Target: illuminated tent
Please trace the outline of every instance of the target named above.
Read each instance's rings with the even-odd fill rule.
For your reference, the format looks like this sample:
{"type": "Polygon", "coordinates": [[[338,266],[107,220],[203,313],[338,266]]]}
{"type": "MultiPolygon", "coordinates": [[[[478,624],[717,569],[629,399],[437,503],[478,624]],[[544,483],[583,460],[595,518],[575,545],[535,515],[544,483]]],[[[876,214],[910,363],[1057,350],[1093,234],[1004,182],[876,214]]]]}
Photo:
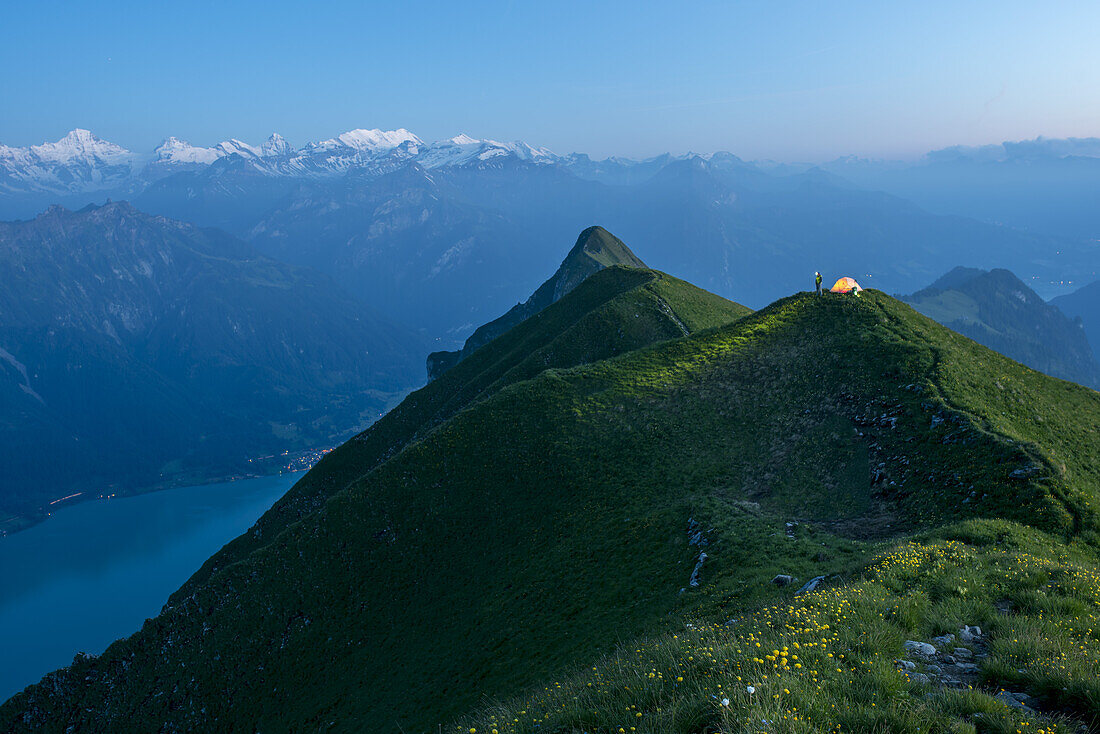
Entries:
{"type": "Polygon", "coordinates": [[[836,281],[830,290],[831,292],[838,293],[860,292],[862,288],[852,277],[842,277],[836,281]]]}

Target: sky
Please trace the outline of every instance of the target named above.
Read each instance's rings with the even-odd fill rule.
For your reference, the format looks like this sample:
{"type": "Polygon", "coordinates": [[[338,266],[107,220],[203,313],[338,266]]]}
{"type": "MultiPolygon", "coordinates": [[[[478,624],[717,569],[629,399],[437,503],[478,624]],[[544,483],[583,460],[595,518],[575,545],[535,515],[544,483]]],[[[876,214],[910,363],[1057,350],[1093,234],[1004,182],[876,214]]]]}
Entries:
{"type": "Polygon", "coordinates": [[[408,128],[427,141],[463,134],[542,145],[560,153],[580,151],[599,157],[728,150],[750,159],[815,162],[846,154],[905,159],[936,148],[1034,138],[1100,136],[1100,3],[1051,1],[871,2],[780,0],[704,2],[384,2],[202,2],[38,0],[6,5],[0,47],[0,143],[22,146],[57,139],[78,126],[139,152],[149,150],[170,134],[204,146],[232,137],[256,143],[277,131],[297,146],[355,128],[408,128]]]}

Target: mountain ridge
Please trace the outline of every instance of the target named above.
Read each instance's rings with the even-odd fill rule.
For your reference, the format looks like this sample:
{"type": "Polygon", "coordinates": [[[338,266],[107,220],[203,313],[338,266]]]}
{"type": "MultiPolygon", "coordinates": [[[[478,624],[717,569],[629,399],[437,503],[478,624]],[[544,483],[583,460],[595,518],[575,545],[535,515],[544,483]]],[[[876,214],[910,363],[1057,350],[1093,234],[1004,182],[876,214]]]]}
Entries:
{"type": "Polygon", "coordinates": [[[538,287],[527,300],[514,306],[503,315],[477,328],[465,342],[461,350],[432,352],[427,359],[428,380],[434,379],[477,349],[559,300],[598,270],[615,265],[646,269],[646,265],[620,240],[602,227],[595,225],[582,231],[574,245],[553,275],[538,287]]]}
{"type": "MultiPolygon", "coordinates": [[[[305,728],[428,730],[458,720],[487,698],[506,697],[537,686],[554,691],[556,677],[613,649],[615,641],[666,631],[691,636],[701,613],[710,625],[751,613],[752,604],[782,610],[793,594],[767,582],[780,563],[806,578],[862,567],[866,543],[959,522],[1000,523],[1005,539],[1025,533],[1096,543],[1100,522],[1095,509],[1098,450],[1084,424],[1100,414],[1100,395],[1039,374],[950,331],[878,291],[867,290],[859,297],[798,293],[739,320],[572,368],[542,370],[466,407],[371,468],[246,556],[200,579],[134,636],[95,658],[83,658],[0,707],[0,721],[13,728],[128,722],[139,726],[305,728]]],[[[969,699],[926,698],[894,668],[906,627],[875,638],[887,659],[864,678],[862,657],[843,673],[896,694],[879,698],[881,715],[902,715],[901,690],[937,717],[973,712],[987,694],[976,690],[969,699]]],[[[605,728],[615,713],[601,705],[531,710],[533,720],[507,721],[507,731],[527,731],[545,719],[564,717],[554,730],[605,728]]],[[[672,732],[720,726],[724,708],[704,695],[672,732]]],[[[696,675],[685,654],[683,669],[653,667],[672,683],[696,675]]],[[[840,678],[815,661],[814,679],[830,686],[840,678]]],[[[638,699],[628,714],[659,717],[647,700],[638,699]]],[[[579,288],[550,308],[560,313],[580,298],[579,288]]],[[[610,267],[589,278],[615,278],[633,271],[610,267]]],[[[919,606],[890,623],[905,625],[922,613],[919,606]]],[[[885,624],[883,607],[871,606],[871,616],[885,624]]],[[[1008,644],[995,626],[991,645],[1008,644]]],[[[614,333],[614,319],[594,333],[614,333]]],[[[498,339],[470,357],[487,356],[498,339]]],[[[720,681],[736,690],[731,670],[720,681]]],[[[811,647],[798,655],[818,661],[811,647]]]]}

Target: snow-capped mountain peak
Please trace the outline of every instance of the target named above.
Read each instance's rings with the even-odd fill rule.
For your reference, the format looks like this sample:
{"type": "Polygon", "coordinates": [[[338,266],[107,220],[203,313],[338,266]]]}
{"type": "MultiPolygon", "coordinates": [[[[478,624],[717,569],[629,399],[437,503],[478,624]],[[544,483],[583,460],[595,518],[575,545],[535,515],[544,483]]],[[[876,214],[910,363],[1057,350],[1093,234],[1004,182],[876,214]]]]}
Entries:
{"type": "Polygon", "coordinates": [[[220,156],[239,155],[246,158],[261,158],[262,154],[260,149],[237,139],[233,138],[219,143],[213,148],[220,152],[220,156]]]}
{"type": "Polygon", "coordinates": [[[134,156],[131,152],[122,147],[99,138],[88,130],[79,128],[71,131],[58,141],[49,142],[23,149],[8,149],[12,150],[23,150],[39,160],[61,163],[77,160],[91,160],[95,159],[115,163],[123,159],[128,160],[134,156]]]}
{"type": "Polygon", "coordinates": [[[381,152],[395,148],[406,142],[410,142],[418,146],[423,145],[423,141],[408,130],[402,128],[397,130],[387,131],[376,129],[356,129],[345,132],[333,139],[322,142],[320,145],[339,143],[343,145],[360,151],[381,152]]]}
{"type": "MultiPolygon", "coordinates": [[[[520,142],[508,143],[462,135],[428,144],[407,129],[386,130],[358,128],[320,142],[309,143],[297,149],[276,133],[257,146],[232,137],[211,147],[196,146],[177,137],[168,137],[147,156],[139,158],[125,148],[101,139],[84,129],[75,129],[57,142],[22,148],[0,146],[0,191],[73,193],[123,187],[129,192],[179,172],[201,170],[221,159],[238,155],[249,167],[266,175],[329,178],[356,171],[358,175],[376,176],[413,163],[427,169],[467,166],[498,166],[510,159],[544,164],[562,160],[549,151],[520,142]],[[140,161],[146,162],[145,167],[134,165],[140,161]]],[[[240,169],[232,165],[212,169],[211,176],[240,169]]]]}
{"type": "Polygon", "coordinates": [[[216,149],[193,146],[187,142],[173,136],[164,140],[154,151],[153,162],[168,164],[178,163],[183,164],[209,164],[221,157],[222,153],[216,149]]]}
{"type": "Polygon", "coordinates": [[[86,129],[74,129],[58,141],[23,147],[11,147],[0,145],[0,187],[4,190],[35,192],[43,191],[70,192],[100,190],[114,186],[128,179],[133,173],[134,154],[119,145],[100,139],[86,129]]]}
{"type": "Polygon", "coordinates": [[[295,149],[282,136],[277,133],[273,133],[260,147],[261,154],[265,157],[283,157],[292,155],[295,149]]]}
{"type": "Polygon", "coordinates": [[[523,142],[505,143],[489,139],[478,140],[463,133],[452,138],[433,143],[422,150],[416,161],[422,166],[428,169],[452,166],[464,166],[511,156],[520,160],[536,162],[550,162],[557,159],[552,152],[544,148],[535,148],[523,142]]]}

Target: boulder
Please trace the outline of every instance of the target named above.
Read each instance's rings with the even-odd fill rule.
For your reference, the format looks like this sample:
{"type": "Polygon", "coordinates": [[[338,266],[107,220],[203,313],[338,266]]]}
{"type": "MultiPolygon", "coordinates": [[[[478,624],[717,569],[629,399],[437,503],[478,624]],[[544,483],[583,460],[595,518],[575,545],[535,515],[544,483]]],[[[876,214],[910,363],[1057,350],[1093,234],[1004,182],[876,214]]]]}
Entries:
{"type": "Polygon", "coordinates": [[[983,635],[981,628],[977,626],[966,625],[959,630],[959,639],[965,643],[972,643],[979,640],[983,635]]]}
{"type": "Polygon", "coordinates": [[[929,658],[935,655],[937,651],[935,647],[929,643],[917,641],[909,640],[904,643],[904,647],[906,651],[921,657],[929,658]]]}
{"type": "Polygon", "coordinates": [[[825,576],[817,576],[804,584],[796,593],[796,595],[814,591],[819,584],[825,579],[825,576]]]}

